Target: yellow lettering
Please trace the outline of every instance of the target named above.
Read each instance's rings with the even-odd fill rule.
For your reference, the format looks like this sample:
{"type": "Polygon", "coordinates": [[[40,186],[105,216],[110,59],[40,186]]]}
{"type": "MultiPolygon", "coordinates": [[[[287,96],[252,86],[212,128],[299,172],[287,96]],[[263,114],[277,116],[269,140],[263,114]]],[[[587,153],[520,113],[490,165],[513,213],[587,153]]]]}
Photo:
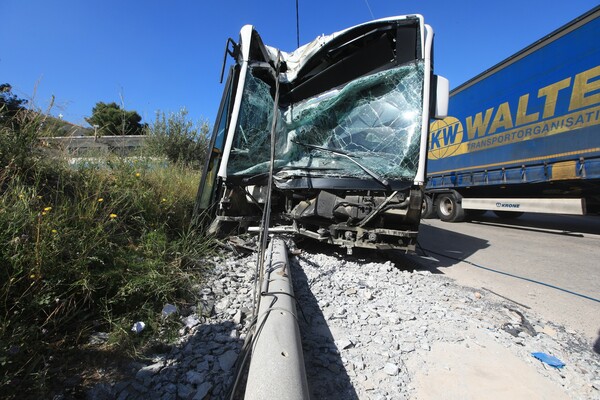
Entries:
{"type": "Polygon", "coordinates": [[[575,76],[571,98],[569,107],[569,111],[571,111],[595,104],[600,102],[600,93],[587,96],[591,92],[600,90],[600,66],[598,66],[578,74],[575,76]]]}
{"type": "Polygon", "coordinates": [[[538,112],[528,115],[527,114],[527,110],[529,98],[529,94],[525,94],[520,97],[519,100],[516,118],[516,125],[518,126],[529,123],[537,121],[539,118],[539,114],[538,112]]]}
{"type": "Polygon", "coordinates": [[[544,119],[552,117],[555,115],[556,105],[557,104],[558,92],[562,89],[569,87],[571,82],[571,78],[567,78],[560,81],[540,89],[538,92],[538,98],[545,97],[544,111],[542,118],[544,119]]]}
{"type": "Polygon", "coordinates": [[[510,107],[508,102],[504,102],[499,106],[493,121],[490,127],[489,134],[492,134],[496,132],[498,128],[509,129],[513,127],[512,117],[510,113],[510,107]]]}
{"type": "Polygon", "coordinates": [[[482,120],[482,113],[477,113],[474,118],[472,117],[466,117],[467,132],[469,140],[475,139],[480,136],[484,136],[490,121],[494,108],[486,109],[485,116],[482,120]]]}

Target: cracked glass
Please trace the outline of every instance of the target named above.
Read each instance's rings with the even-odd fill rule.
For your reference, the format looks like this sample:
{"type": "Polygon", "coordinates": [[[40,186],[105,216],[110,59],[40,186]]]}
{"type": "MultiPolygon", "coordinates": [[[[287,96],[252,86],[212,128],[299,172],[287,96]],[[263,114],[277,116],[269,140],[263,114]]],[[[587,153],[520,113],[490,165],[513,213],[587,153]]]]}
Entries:
{"type": "MultiPolygon", "coordinates": [[[[357,79],[343,87],[277,110],[278,116],[276,131],[276,179],[296,176],[345,177],[372,179],[373,174],[382,179],[414,179],[418,165],[422,114],[423,80],[423,61],[418,61],[357,79]]],[[[228,168],[228,175],[254,175],[269,172],[270,134],[273,116],[274,102],[270,85],[255,77],[251,68],[246,79],[241,109],[228,168]]]]}

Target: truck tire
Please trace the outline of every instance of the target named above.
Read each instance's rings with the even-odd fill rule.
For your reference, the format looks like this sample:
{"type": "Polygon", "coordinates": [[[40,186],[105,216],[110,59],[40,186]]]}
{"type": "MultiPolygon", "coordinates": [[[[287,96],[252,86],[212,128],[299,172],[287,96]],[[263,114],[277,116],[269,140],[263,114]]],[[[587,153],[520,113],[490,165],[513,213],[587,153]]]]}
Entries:
{"type": "Polygon", "coordinates": [[[438,197],[436,204],[436,209],[438,216],[442,221],[449,222],[460,222],[464,220],[465,216],[465,212],[460,203],[458,203],[457,198],[452,194],[443,194],[438,197]]]}
{"type": "Polygon", "coordinates": [[[523,215],[525,213],[521,212],[503,211],[494,211],[494,213],[497,217],[505,219],[515,219],[523,215]]]}
{"type": "Polygon", "coordinates": [[[421,216],[422,219],[426,219],[431,218],[434,216],[435,212],[432,198],[428,195],[424,195],[423,198],[421,216]]]}

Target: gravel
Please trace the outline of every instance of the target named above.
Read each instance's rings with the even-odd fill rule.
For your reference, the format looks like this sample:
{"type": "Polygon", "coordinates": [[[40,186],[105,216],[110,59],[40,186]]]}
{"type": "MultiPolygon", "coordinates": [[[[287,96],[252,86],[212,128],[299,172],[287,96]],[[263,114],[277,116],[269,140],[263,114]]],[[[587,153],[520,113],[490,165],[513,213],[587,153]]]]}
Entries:
{"type": "MultiPolygon", "coordinates": [[[[289,257],[300,318],[299,323],[311,399],[406,399],[419,397],[416,375],[432,368],[431,348],[444,344],[456,344],[466,348],[482,346],[482,339],[493,341],[524,362],[543,380],[562,389],[573,399],[600,399],[600,357],[586,338],[549,321],[542,320],[532,311],[484,290],[459,286],[445,276],[418,269],[402,260],[391,261],[374,252],[348,257],[331,248],[307,242],[311,249],[289,257]],[[532,357],[531,353],[541,351],[556,356],[567,365],[561,369],[552,368],[532,357]]],[[[132,365],[132,378],[122,382],[105,382],[97,385],[88,392],[88,398],[96,400],[113,399],[224,399],[233,381],[237,361],[250,325],[256,255],[243,256],[227,253],[212,260],[215,266],[210,283],[199,289],[201,298],[191,315],[181,318],[180,339],[167,353],[155,355],[149,363],[132,365]]]]}

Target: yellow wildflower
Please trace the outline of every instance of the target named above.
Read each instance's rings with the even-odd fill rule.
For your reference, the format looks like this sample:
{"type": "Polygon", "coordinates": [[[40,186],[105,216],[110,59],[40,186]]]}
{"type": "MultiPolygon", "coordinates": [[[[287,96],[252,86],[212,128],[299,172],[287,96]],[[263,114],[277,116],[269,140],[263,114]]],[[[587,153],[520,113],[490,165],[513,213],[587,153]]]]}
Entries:
{"type": "Polygon", "coordinates": [[[46,212],[48,212],[52,210],[52,207],[45,207],[44,210],[46,212]]]}
{"type": "Polygon", "coordinates": [[[135,176],[138,177],[140,177],[142,175],[138,172],[136,172],[135,176]]]}
{"type": "Polygon", "coordinates": [[[108,216],[112,219],[113,219],[117,218],[117,214],[112,213],[108,216]]]}
{"type": "Polygon", "coordinates": [[[31,274],[30,277],[31,279],[35,279],[36,275],[35,274],[31,274]]]}
{"type": "Polygon", "coordinates": [[[163,202],[163,203],[167,201],[166,198],[162,198],[161,202],[163,202]]]}
{"type": "Polygon", "coordinates": [[[98,198],[97,202],[98,200],[98,202],[102,202],[105,200],[102,198],[98,198]]]}
{"type": "Polygon", "coordinates": [[[51,233],[52,232],[54,234],[58,233],[57,232],[57,230],[56,229],[52,229],[51,233]]]}

